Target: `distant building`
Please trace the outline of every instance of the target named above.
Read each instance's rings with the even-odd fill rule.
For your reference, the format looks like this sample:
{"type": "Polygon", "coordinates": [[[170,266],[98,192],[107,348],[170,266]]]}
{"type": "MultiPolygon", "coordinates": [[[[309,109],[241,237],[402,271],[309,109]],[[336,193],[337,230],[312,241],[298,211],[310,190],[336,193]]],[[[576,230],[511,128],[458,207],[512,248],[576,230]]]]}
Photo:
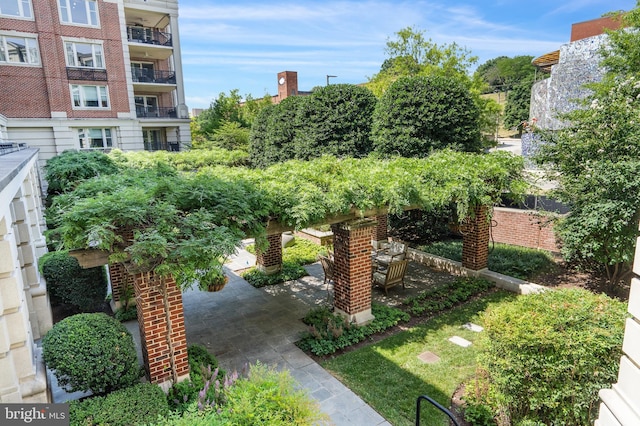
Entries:
{"type": "Polygon", "coordinates": [[[533,85],[530,112],[530,118],[537,118],[537,126],[546,129],[558,129],[563,126],[562,121],[557,118],[557,114],[568,112],[576,108],[575,99],[581,99],[589,95],[589,90],[584,88],[583,84],[599,81],[604,77],[604,71],[599,64],[601,59],[599,49],[606,43],[607,35],[603,33],[607,29],[615,30],[620,27],[621,22],[611,17],[605,17],[573,24],[569,43],[561,46],[559,50],[545,54],[533,60],[533,65],[537,67],[539,72],[550,73],[549,78],[540,81],[533,85]]]}
{"type": "Polygon", "coordinates": [[[289,96],[306,96],[311,94],[311,91],[300,91],[298,88],[298,79],[296,71],[282,71],[277,74],[277,80],[278,94],[272,97],[273,104],[277,104],[289,96]]]}
{"type": "Polygon", "coordinates": [[[6,117],[6,130],[2,137],[40,149],[40,161],[44,161],[68,149],[179,150],[190,143],[189,115],[185,102],[178,23],[178,0],[2,0],[0,10],[0,113],[6,117]]]}

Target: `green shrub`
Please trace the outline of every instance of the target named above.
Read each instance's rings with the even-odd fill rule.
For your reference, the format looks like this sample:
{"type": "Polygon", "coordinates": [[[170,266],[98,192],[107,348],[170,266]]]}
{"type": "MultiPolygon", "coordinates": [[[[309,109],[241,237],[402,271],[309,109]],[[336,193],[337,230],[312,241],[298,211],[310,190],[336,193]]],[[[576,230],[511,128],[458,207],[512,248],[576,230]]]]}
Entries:
{"type": "Polygon", "coordinates": [[[250,374],[246,377],[230,382],[228,386],[220,384],[225,396],[225,403],[215,408],[203,406],[199,409],[197,405],[193,404],[183,413],[179,414],[175,413],[159,421],[156,426],[209,426],[226,425],[230,426],[243,425],[249,426],[294,425],[317,425],[328,424],[328,418],[320,410],[319,405],[302,390],[296,388],[296,384],[287,371],[278,372],[273,369],[258,364],[250,366],[250,374]]]}
{"type": "Polygon", "coordinates": [[[307,265],[316,262],[319,254],[327,254],[327,248],[320,245],[299,237],[296,237],[293,244],[283,249],[283,262],[294,263],[301,265],[307,265]]]}
{"type": "Polygon", "coordinates": [[[102,313],[79,314],[68,317],[55,324],[43,339],[43,358],[48,367],[52,369],[61,386],[67,386],[69,391],[91,391],[96,395],[106,393],[136,384],[141,376],[141,370],[139,366],[132,336],[124,326],[116,320],[102,313]]]}
{"type": "Polygon", "coordinates": [[[470,299],[472,297],[494,287],[494,283],[482,278],[459,278],[454,281],[438,287],[432,290],[422,292],[416,296],[407,298],[403,303],[408,306],[409,312],[415,316],[427,316],[436,314],[443,310],[451,308],[470,299]]]}
{"type": "Polygon", "coordinates": [[[584,290],[567,290],[547,291],[539,294],[523,296],[511,303],[489,308],[483,316],[485,329],[480,346],[479,363],[488,373],[492,398],[501,410],[505,411],[515,424],[526,419],[530,424],[581,425],[591,424],[597,413],[598,389],[609,387],[616,379],[622,344],[624,323],[626,316],[625,304],[602,295],[596,295],[584,290]]]}
{"type": "Polygon", "coordinates": [[[309,351],[319,356],[329,355],[339,350],[359,342],[371,335],[397,325],[400,321],[409,321],[409,315],[401,310],[383,305],[372,304],[372,313],[375,318],[371,323],[360,327],[346,322],[344,317],[334,314],[326,307],[317,308],[312,310],[303,318],[303,322],[309,326],[309,331],[304,334],[301,340],[296,343],[302,350],[309,351]]]}
{"type": "Polygon", "coordinates": [[[374,151],[386,155],[399,155],[405,157],[426,157],[436,150],[447,148],[460,151],[478,152],[481,148],[481,137],[479,129],[480,110],[476,105],[468,88],[452,77],[430,75],[422,76],[402,77],[395,81],[381,97],[375,109],[373,120],[372,136],[374,151]]]}
{"type": "Polygon", "coordinates": [[[124,306],[116,311],[114,315],[117,320],[121,322],[125,322],[137,319],[137,309],[135,304],[129,305],[125,307],[124,306]]]}
{"type": "Polygon", "coordinates": [[[53,301],[69,304],[82,312],[93,312],[101,310],[107,294],[108,283],[104,266],[84,269],[79,264],[76,258],[69,255],[67,251],[49,252],[40,258],[39,265],[47,284],[47,290],[53,301]]]}
{"type": "Polygon", "coordinates": [[[106,396],[99,396],[81,401],[74,401],[69,404],[70,426],[77,426],[106,425],[113,426],[130,426],[157,421],[158,416],[167,416],[169,412],[165,394],[158,385],[146,383],[141,383],[130,387],[115,391],[106,396]]]}

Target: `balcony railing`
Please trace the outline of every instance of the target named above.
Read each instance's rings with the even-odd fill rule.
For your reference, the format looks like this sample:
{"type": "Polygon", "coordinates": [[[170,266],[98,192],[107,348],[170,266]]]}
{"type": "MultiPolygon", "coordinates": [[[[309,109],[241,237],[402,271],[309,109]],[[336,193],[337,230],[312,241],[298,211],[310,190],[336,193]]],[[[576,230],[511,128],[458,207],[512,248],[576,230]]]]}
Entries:
{"type": "Polygon", "coordinates": [[[158,70],[140,69],[135,69],[132,74],[133,82],[147,83],[166,84],[176,84],[176,79],[175,72],[171,71],[158,70]]]}
{"type": "Polygon", "coordinates": [[[135,26],[127,26],[128,41],[149,44],[164,46],[172,46],[172,37],[170,33],[163,32],[151,27],[135,26]]]}
{"type": "Polygon", "coordinates": [[[18,151],[25,149],[29,148],[28,147],[26,143],[19,143],[0,140],[0,155],[3,155],[18,151]]]}
{"type": "Polygon", "coordinates": [[[70,80],[80,80],[103,81],[107,81],[107,74],[106,70],[102,69],[84,68],[73,68],[67,67],[67,78],[70,80]]]}
{"type": "Polygon", "coordinates": [[[150,107],[136,106],[136,116],[139,118],[177,118],[177,112],[175,107],[150,107]]]}

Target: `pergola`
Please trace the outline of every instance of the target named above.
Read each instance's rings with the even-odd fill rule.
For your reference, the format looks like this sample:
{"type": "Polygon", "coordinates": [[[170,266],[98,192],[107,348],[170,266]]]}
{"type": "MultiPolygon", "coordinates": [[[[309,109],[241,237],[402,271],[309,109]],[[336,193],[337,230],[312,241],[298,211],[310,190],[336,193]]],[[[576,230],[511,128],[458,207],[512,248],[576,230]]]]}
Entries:
{"type": "MultiPolygon", "coordinates": [[[[358,160],[323,159],[306,163],[296,162],[285,163],[263,171],[234,170],[227,179],[249,179],[255,186],[244,186],[261,194],[267,215],[262,217],[261,237],[268,241],[257,254],[258,265],[266,271],[278,271],[282,263],[281,236],[283,232],[316,224],[330,224],[334,235],[334,309],[352,322],[361,325],[371,320],[371,240],[380,241],[387,239],[387,214],[419,208],[428,209],[456,202],[460,220],[465,219],[462,266],[472,270],[487,268],[490,208],[504,192],[517,193],[525,190],[521,159],[503,153],[483,155],[446,152],[432,155],[426,159],[358,160]]],[[[63,223],[67,220],[66,232],[85,244],[73,253],[84,267],[108,264],[112,286],[112,297],[116,303],[121,302],[128,287],[134,289],[145,364],[150,381],[166,387],[189,376],[180,279],[163,269],[146,263],[141,266],[121,255],[136,244],[148,243],[139,231],[158,232],[147,215],[138,226],[119,227],[117,211],[109,210],[118,199],[118,193],[112,194],[113,203],[96,197],[105,197],[105,186],[83,197],[96,200],[94,204],[74,204],[64,216],[63,223]],[[108,233],[120,245],[116,257],[113,250],[89,238],[108,233]],[[112,220],[111,224],[100,224],[105,220],[112,220]],[[98,215],[96,204],[102,209],[98,215]]],[[[215,192],[200,194],[196,199],[215,198],[215,192]]],[[[218,179],[222,169],[210,170],[211,179],[218,179]]],[[[152,265],[162,265],[176,259],[160,259],[152,265]]],[[[198,186],[190,188],[189,197],[196,191],[207,187],[198,186]]],[[[156,188],[151,188],[156,199],[161,197],[156,188]]],[[[201,208],[215,208],[205,202],[201,208]]],[[[261,227],[252,226],[253,233],[261,227]]]]}

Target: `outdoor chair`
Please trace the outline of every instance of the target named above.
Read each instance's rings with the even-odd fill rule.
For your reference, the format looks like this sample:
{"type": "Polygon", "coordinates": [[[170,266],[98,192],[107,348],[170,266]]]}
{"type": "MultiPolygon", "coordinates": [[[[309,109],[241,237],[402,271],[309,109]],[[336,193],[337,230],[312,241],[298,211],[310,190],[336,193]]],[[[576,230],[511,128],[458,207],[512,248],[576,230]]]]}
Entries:
{"type": "Polygon", "coordinates": [[[392,241],[376,252],[374,256],[375,263],[379,266],[386,267],[393,262],[406,259],[405,258],[407,250],[407,245],[403,243],[392,241]]]}
{"type": "Polygon", "coordinates": [[[388,288],[392,287],[401,283],[404,290],[405,287],[404,280],[408,264],[408,260],[400,260],[392,262],[388,265],[387,269],[375,271],[372,276],[372,283],[383,288],[387,297],[388,295],[388,288]]]}
{"type": "Polygon", "coordinates": [[[327,293],[327,299],[329,300],[331,296],[329,289],[329,281],[334,282],[334,261],[328,257],[322,255],[318,257],[323,269],[324,274],[324,278],[323,285],[326,285],[327,293]]]}

